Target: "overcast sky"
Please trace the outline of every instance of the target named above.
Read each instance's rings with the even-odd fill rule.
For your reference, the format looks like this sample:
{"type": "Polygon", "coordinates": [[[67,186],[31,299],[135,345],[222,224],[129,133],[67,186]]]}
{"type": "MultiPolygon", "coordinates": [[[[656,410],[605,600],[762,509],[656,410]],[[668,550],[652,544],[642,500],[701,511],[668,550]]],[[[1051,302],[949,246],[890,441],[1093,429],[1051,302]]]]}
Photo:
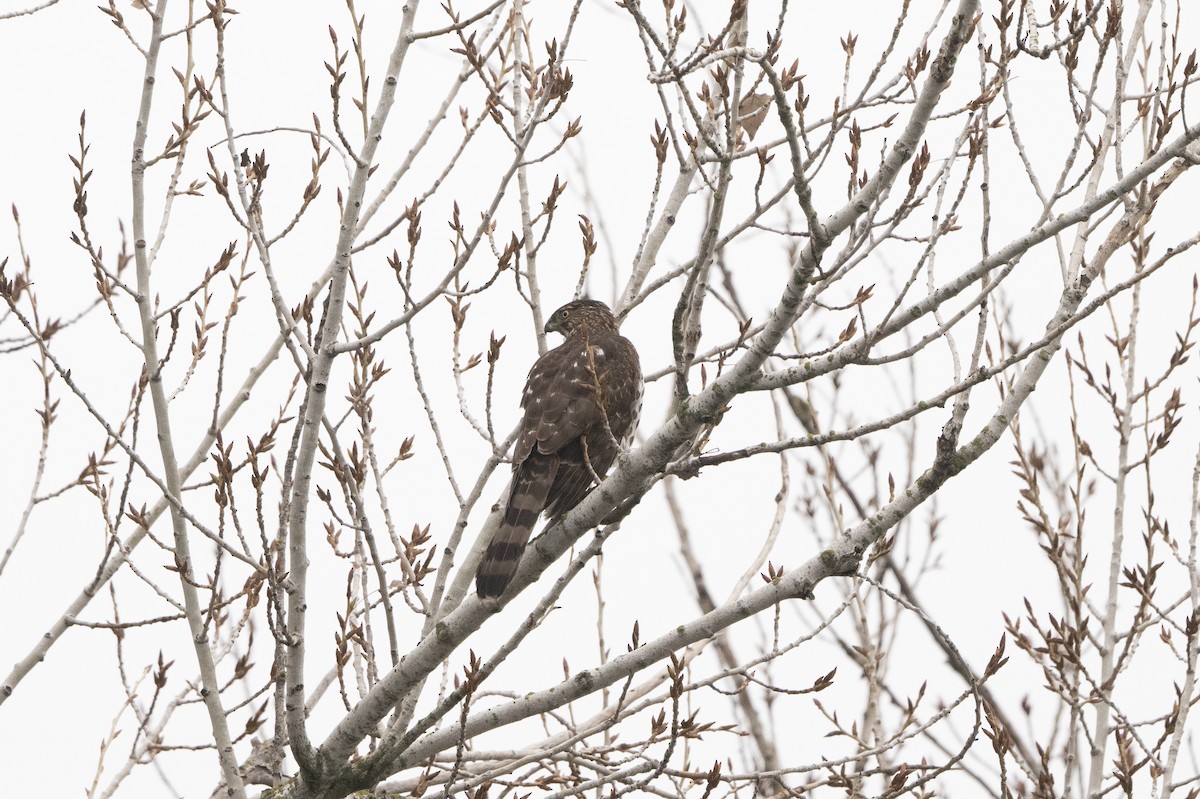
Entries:
{"type": "MultiPolygon", "coordinates": [[[[90,231],[109,259],[121,249],[120,224],[130,236],[130,145],[145,62],[95,2],[63,1],[36,14],[0,21],[5,124],[0,125],[0,196],[18,209],[44,318],[71,318],[94,302],[95,286],[88,258],[68,238],[76,228],[72,185],[81,111],[87,114],[90,231]]],[[[612,297],[614,269],[623,282],[643,231],[654,167],[649,138],[661,109],[628,16],[608,1],[584,3],[566,61],[576,86],[555,130],[579,116],[584,128],[563,157],[531,170],[531,193],[540,200],[557,174],[568,183],[560,223],[541,258],[542,291],[549,309],[571,297],[581,260],[576,215],[588,214],[601,237],[588,290],[604,300],[612,297]]],[[[923,526],[935,511],[942,521],[920,594],[972,664],[983,665],[1003,630],[1002,611],[1017,615],[1026,596],[1038,602],[1058,592],[1036,542],[1017,512],[1011,443],[1003,442],[912,522],[923,526]]],[[[324,0],[243,0],[229,29],[231,99],[240,132],[273,131],[239,140],[236,150],[269,151],[272,178],[264,215],[269,230],[283,227],[309,177],[309,136],[313,112],[329,120],[329,24],[347,47],[351,33],[345,8],[324,0]]],[[[122,700],[110,633],[71,629],[0,711],[0,794],[77,794],[92,782],[100,744],[122,700]]],[[[23,656],[95,570],[104,545],[93,498],[78,490],[66,500],[41,507],[0,585],[0,668],[23,656]]],[[[695,614],[670,598],[691,593],[665,503],[656,495],[604,550],[610,648],[620,652],[635,618],[645,639],[695,614]]],[[[779,459],[763,458],[722,467],[722,477],[677,485],[713,583],[722,597],[747,568],[770,526],[781,478],[779,459]]],[[[854,32],[861,53],[876,53],[891,33],[896,2],[845,0],[837,3],[794,3],[781,61],[796,59],[813,98],[836,97],[843,77],[840,38],[854,32]]],[[[34,350],[2,361],[0,539],[6,542],[25,508],[40,431],[34,411],[42,402],[34,350]]],[[[414,434],[419,457],[397,469],[393,499],[400,529],[430,522],[437,542],[453,519],[452,496],[421,407],[409,402],[377,411],[383,452],[414,434]]],[[[56,339],[57,354],[100,409],[120,419],[139,369],[140,353],[115,334],[102,307],[56,339]]],[[[179,197],[153,279],[164,304],[175,301],[231,241],[246,249],[209,187],[204,198],[179,197]]],[[[395,168],[445,95],[461,62],[444,36],[415,45],[380,152],[385,174],[395,168]]],[[[336,151],[324,168],[322,193],[306,221],[272,250],[281,289],[293,304],[332,260],[337,230],[335,197],[349,166],[336,151]]],[[[454,201],[472,224],[495,192],[496,164],[512,151],[501,134],[490,129],[424,210],[430,274],[451,257],[446,221],[454,201]]],[[[480,299],[464,332],[464,353],[483,351],[491,331],[508,336],[496,382],[496,427],[507,431],[517,420],[517,396],[536,347],[528,313],[520,304],[480,299]]],[[[535,690],[560,680],[564,656],[575,669],[597,661],[595,632],[565,610],[549,619],[532,643],[547,655],[495,676],[516,691],[535,690]]],[[[1027,59],[1011,85],[1028,120],[1033,167],[1053,173],[1066,154],[1054,131],[1071,124],[1058,87],[1047,88],[1054,66],[1027,59]]],[[[918,388],[848,370],[841,398],[860,422],[892,413],[944,382],[950,361],[943,350],[923,364],[918,388]]],[[[104,434],[57,382],[62,405],[43,491],[76,476],[104,434]]],[[[1021,266],[1017,291],[1007,294],[1021,340],[1033,339],[1062,289],[1058,263],[1049,249],[1021,266]]],[[[774,236],[749,234],[734,254],[751,311],[763,319],[786,273],[787,255],[774,236]]],[[[1036,223],[1033,195],[1012,152],[996,150],[991,240],[1003,243],[1036,223]]],[[[478,113],[481,93],[468,91],[452,107],[444,131],[367,229],[379,231],[435,179],[457,140],[459,105],[478,113]]],[[[679,291],[673,287],[637,309],[623,329],[638,345],[647,374],[670,365],[668,320],[679,291]]],[[[1146,288],[1148,359],[1167,349],[1190,300],[1177,274],[1196,271],[1189,261],[1171,278],[1146,288]]],[[[258,359],[277,330],[260,274],[230,342],[230,372],[238,374],[258,359]]],[[[196,670],[183,624],[126,636],[130,680],[163,649],[177,656],[174,687],[196,670]]],[[[310,624],[321,648],[331,647],[334,615],[344,603],[345,570],[313,572],[310,624]]],[[[278,363],[252,399],[231,439],[240,442],[277,413],[292,373],[290,364],[278,363]]],[[[400,299],[385,257],[404,245],[402,229],[355,260],[389,318],[400,299]]],[[[162,144],[179,103],[179,89],[169,67],[184,64],[183,36],[166,44],[155,105],[150,141],[162,144]]],[[[396,3],[364,1],[367,65],[380,76],[397,29],[396,3]]],[[[731,449],[774,435],[768,403],[735,406],[713,447],[731,449]]],[[[210,375],[172,404],[181,452],[190,453],[211,411],[210,375]]],[[[457,474],[469,484],[489,453],[460,418],[444,432],[457,474]]],[[[793,567],[818,552],[818,539],[793,507],[771,560],[793,567]]],[[[1178,502],[1183,530],[1196,432],[1192,428],[1170,457],[1181,478],[1161,486],[1162,503],[1178,502]]],[[[183,174],[183,182],[207,179],[203,147],[227,162],[220,123],[204,126],[183,174]]],[[[704,205],[692,202],[679,220],[679,243],[662,258],[667,269],[690,258],[704,205]]],[[[560,35],[565,2],[532,2],[535,57],[542,58],[541,39],[560,35]]],[[[1047,401],[1032,408],[1026,423],[1069,445],[1067,410],[1047,401]]],[[[898,652],[898,683],[912,690],[928,677],[947,674],[942,663],[898,652]]],[[[123,582],[122,617],[139,618],[165,613],[165,605],[131,580],[123,582]]],[[[877,438],[884,462],[903,485],[914,467],[903,435],[877,438]]],[[[947,275],[978,251],[978,228],[969,228],[938,256],[947,275]]],[[[1009,697],[1029,693],[1040,679],[1036,669],[1016,663],[997,680],[1009,697]]],[[[905,54],[941,6],[933,0],[913,0],[914,23],[895,50],[905,54]]],[[[399,330],[379,348],[398,382],[408,380],[407,347],[399,330]]],[[[665,379],[649,386],[643,426],[656,427],[666,412],[670,389],[665,379]]],[[[152,769],[144,768],[125,786],[133,796],[171,796],[152,769]]],[[[918,459],[929,456],[945,413],[913,427],[918,459]]],[[[759,47],[778,10],[751,2],[751,45],[759,47]]],[[[774,675],[787,685],[807,684],[823,670],[797,659],[774,675]]],[[[215,770],[200,769],[189,782],[172,782],[181,796],[207,797],[215,770]]],[[[430,377],[433,402],[447,408],[457,401],[445,370],[430,377]]],[[[212,73],[212,26],[203,26],[196,40],[197,69],[212,73]]],[[[1163,212],[1161,240],[1177,239],[1189,220],[1178,207],[1163,212]]],[[[0,256],[19,261],[15,223],[0,219],[0,256]]],[[[594,603],[590,579],[580,579],[564,596],[563,605],[594,603]]],[[[1039,391],[1039,400],[1066,396],[1061,362],[1039,391]]],[[[418,30],[446,24],[438,3],[425,2],[418,15],[418,30]]],[[[151,219],[158,220],[167,166],[152,173],[151,219]]],[[[165,555],[144,553],[140,564],[170,585],[165,555]]],[[[321,739],[342,708],[330,700],[313,719],[321,739]]],[[[116,3],[144,43],[148,25],[127,0],[116,3]]],[[[110,620],[113,606],[105,593],[84,614],[88,620],[110,620]]],[[[814,623],[813,607],[785,609],[793,630],[814,623]]],[[[134,733],[127,715],[111,766],[118,769],[134,733]]],[[[159,465],[148,413],[140,437],[149,462],[159,465]]],[[[177,30],[186,20],[187,4],[172,0],[166,29],[177,30]]],[[[1096,318],[1082,328],[1101,348],[1107,321],[1096,318]]],[[[515,202],[497,217],[501,231],[519,224],[515,202]]],[[[865,147],[873,158],[886,147],[889,133],[880,130],[865,147]]],[[[709,347],[736,335],[735,326],[713,327],[709,347]]],[[[754,183],[749,163],[735,175],[735,190],[754,183]]],[[[690,13],[712,26],[721,16],[692,4],[690,13]]],[[[524,596],[507,613],[513,622],[534,600],[524,596]]],[[[448,358],[445,343],[429,349],[430,365],[448,358]]],[[[830,589],[815,605],[825,611],[841,599],[830,589]]],[[[776,139],[781,127],[771,118],[758,136],[776,139]]],[[[748,649],[770,631],[742,631],[748,649]]],[[[886,281],[893,265],[880,261],[871,273],[886,281]]],[[[791,464],[793,488],[805,478],[798,459],[791,464]]],[[[475,648],[503,640],[486,630],[475,648]]],[[[265,675],[270,657],[264,648],[256,666],[265,675]]],[[[964,99],[976,87],[954,85],[964,99]]],[[[503,474],[487,490],[498,497],[503,474]]],[[[144,489],[135,504],[156,499],[144,489]]],[[[1094,514],[1112,512],[1104,499],[1094,514]]]]}

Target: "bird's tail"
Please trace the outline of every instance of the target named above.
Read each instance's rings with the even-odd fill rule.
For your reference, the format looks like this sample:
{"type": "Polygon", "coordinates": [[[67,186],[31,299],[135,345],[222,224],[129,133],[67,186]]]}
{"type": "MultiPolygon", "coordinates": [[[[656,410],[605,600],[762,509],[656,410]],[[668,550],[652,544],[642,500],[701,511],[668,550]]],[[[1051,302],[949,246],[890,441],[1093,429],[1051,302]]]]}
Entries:
{"type": "Polygon", "coordinates": [[[513,577],[533,528],[544,507],[553,482],[558,460],[557,456],[539,453],[535,450],[520,465],[514,474],[512,487],[503,519],[491,541],[476,574],[476,589],[480,597],[496,597],[502,594],[513,577]]]}

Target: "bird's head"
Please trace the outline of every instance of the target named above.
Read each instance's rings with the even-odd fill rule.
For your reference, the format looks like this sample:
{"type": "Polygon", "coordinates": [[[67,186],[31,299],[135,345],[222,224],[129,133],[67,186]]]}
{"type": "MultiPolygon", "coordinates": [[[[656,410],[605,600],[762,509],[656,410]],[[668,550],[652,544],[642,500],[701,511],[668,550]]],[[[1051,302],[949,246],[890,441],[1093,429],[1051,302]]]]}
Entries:
{"type": "Polygon", "coordinates": [[[577,332],[588,333],[600,330],[617,331],[617,321],[608,306],[601,302],[588,299],[579,299],[566,304],[555,311],[545,325],[545,333],[557,332],[565,337],[577,332]]]}

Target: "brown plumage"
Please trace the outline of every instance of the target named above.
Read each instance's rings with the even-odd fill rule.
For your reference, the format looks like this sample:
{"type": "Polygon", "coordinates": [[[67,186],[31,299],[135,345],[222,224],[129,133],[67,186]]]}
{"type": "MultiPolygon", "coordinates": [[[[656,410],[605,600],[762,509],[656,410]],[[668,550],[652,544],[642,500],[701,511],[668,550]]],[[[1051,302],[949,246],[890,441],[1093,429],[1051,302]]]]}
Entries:
{"type": "Polygon", "coordinates": [[[616,320],[606,304],[591,300],[576,300],[558,309],[546,324],[546,331],[564,334],[565,341],[538,359],[530,370],[521,403],[524,414],[512,458],[514,475],[504,516],[476,573],[477,593],[482,597],[499,597],[510,582],[536,521],[543,511],[553,520],[577,505],[607,472],[619,452],[631,442],[640,410],[643,384],[638,354],[631,342],[619,334],[616,320]]]}

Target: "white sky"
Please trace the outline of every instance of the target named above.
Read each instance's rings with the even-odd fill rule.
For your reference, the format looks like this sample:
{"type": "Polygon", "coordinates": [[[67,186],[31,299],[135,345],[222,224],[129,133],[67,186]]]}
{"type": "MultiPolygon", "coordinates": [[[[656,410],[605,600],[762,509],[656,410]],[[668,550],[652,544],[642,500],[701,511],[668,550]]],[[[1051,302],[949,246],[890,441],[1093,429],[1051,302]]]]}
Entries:
{"type": "MultiPolygon", "coordinates": [[[[108,257],[120,250],[119,220],[129,229],[129,145],[140,89],[142,59],[93,3],[65,0],[37,15],[0,22],[5,124],[0,126],[0,198],[18,206],[44,316],[70,317],[95,295],[89,261],[67,238],[74,229],[71,182],[80,111],[86,110],[91,169],[89,226],[108,257]]],[[[623,280],[643,229],[653,166],[648,138],[660,113],[629,19],[610,2],[586,2],[566,61],[576,82],[562,121],[581,115],[585,129],[566,157],[530,170],[531,192],[540,202],[557,171],[570,186],[541,262],[542,290],[551,309],[573,291],[580,260],[576,213],[605,226],[594,262],[595,294],[608,298],[611,258],[623,280]]],[[[1044,601],[1058,590],[1028,527],[1015,511],[1011,442],[1003,442],[939,497],[938,567],[919,584],[922,598],[973,665],[983,665],[1003,630],[1002,612],[1018,615],[1023,597],[1044,601]]],[[[99,745],[122,700],[109,633],[71,630],[0,711],[0,795],[27,795],[46,788],[76,795],[92,781],[99,745]]],[[[231,97],[239,131],[310,125],[313,111],[329,120],[327,25],[336,24],[343,47],[351,40],[347,13],[338,3],[243,0],[229,32],[231,97]]],[[[41,507],[0,586],[0,669],[20,658],[94,571],[104,542],[91,498],[78,490],[68,500],[41,507]]],[[[660,497],[654,495],[605,549],[607,639],[620,653],[636,618],[645,640],[694,615],[677,541],[660,497]]],[[[677,486],[718,598],[740,575],[766,535],[779,485],[779,460],[764,456],[677,486]]],[[[404,405],[376,408],[382,452],[415,433],[419,457],[397,469],[391,496],[400,531],[429,522],[439,542],[456,510],[424,416],[406,388],[411,378],[403,335],[399,330],[379,347],[404,405]]],[[[835,94],[842,78],[839,38],[852,29],[864,54],[874,53],[890,32],[894,2],[847,0],[837,3],[795,3],[782,62],[798,58],[808,91],[818,98],[835,94]]],[[[3,360],[0,538],[6,543],[26,504],[39,432],[33,411],[41,400],[32,351],[3,360]]],[[[591,580],[581,578],[530,643],[537,655],[496,673],[493,683],[522,693],[560,680],[562,657],[576,670],[596,662],[591,580]]],[[[106,414],[121,414],[141,356],[117,337],[102,310],[56,339],[58,355],[106,414]]],[[[205,199],[180,198],[154,276],[164,302],[173,301],[237,234],[209,190],[205,199]]],[[[485,125],[484,141],[425,208],[423,268],[431,279],[450,259],[445,222],[453,199],[471,224],[494,192],[497,163],[508,163],[504,139],[485,125]]],[[[446,38],[415,46],[382,147],[383,174],[393,168],[443,97],[458,65],[446,38]]],[[[491,329],[507,335],[496,391],[497,431],[515,424],[518,388],[536,351],[527,312],[483,298],[471,309],[463,352],[483,351],[491,329]]],[[[306,224],[272,250],[283,293],[294,301],[332,258],[336,187],[346,182],[335,153],[323,171],[323,193],[306,224]]],[[[1037,167],[1053,171],[1063,160],[1061,130],[1070,126],[1058,84],[1047,88],[1056,67],[1025,59],[1015,79],[1037,167]]],[[[238,143],[271,156],[266,227],[279,229],[310,174],[308,137],[277,132],[238,143]]],[[[1147,290],[1147,360],[1161,363],[1185,314],[1192,261],[1179,262],[1147,290]]],[[[1057,259],[1048,248],[1020,266],[1020,291],[1008,295],[1022,340],[1032,339],[1062,290],[1057,259]]],[[[62,404],[44,487],[54,487],[76,474],[103,434],[56,380],[62,404]]],[[[1009,151],[996,148],[993,244],[1027,231],[1038,213],[1009,151]]],[[[772,237],[753,234],[735,251],[748,305],[764,315],[783,278],[786,258],[772,237]]],[[[334,613],[342,608],[346,570],[314,569],[309,619],[317,675],[327,668],[334,613]]],[[[445,142],[436,142],[367,230],[377,230],[428,184],[457,140],[459,102],[479,110],[479,88],[472,85],[450,111],[445,142]]],[[[676,284],[634,313],[624,331],[638,343],[647,372],[670,363],[666,322],[679,292],[676,284]]],[[[128,666],[135,673],[162,648],[176,658],[171,686],[195,672],[185,627],[176,624],[126,635],[128,666]]],[[[231,374],[257,359],[275,331],[259,274],[230,344],[231,374]]],[[[860,421],[900,410],[906,399],[872,373],[847,371],[841,399],[860,421]]],[[[1178,472],[1160,484],[1159,506],[1175,503],[1171,526],[1184,530],[1196,431],[1187,427],[1166,460],[1178,472]]],[[[768,403],[753,397],[735,405],[713,445],[728,450],[773,435],[768,403]]],[[[907,618],[917,649],[895,651],[895,684],[901,692],[947,673],[907,618]]],[[[355,261],[387,320],[398,296],[383,258],[404,241],[401,232],[355,261]]],[[[231,439],[240,442],[277,413],[285,369],[277,363],[243,413],[231,439]]],[[[381,72],[396,28],[394,3],[359,2],[367,18],[367,58],[381,72]]],[[[460,481],[472,482],[487,448],[452,411],[446,439],[460,481]]],[[[1038,423],[1069,444],[1061,358],[1038,393],[1038,423]]],[[[834,663],[833,650],[819,641],[803,655],[785,658],[771,677],[784,685],[805,686],[834,663]]],[[[195,387],[172,404],[184,456],[205,428],[211,395],[195,387]]],[[[179,97],[169,66],[182,63],[179,36],[165,50],[160,86],[151,141],[162,142],[179,97]]],[[[794,567],[818,551],[814,536],[790,513],[772,561],[794,567]]],[[[781,720],[787,762],[810,762],[820,754],[794,725],[820,721],[806,699],[801,717],[781,720]]],[[[662,263],[669,269],[692,255],[700,203],[692,202],[662,263]]],[[[202,130],[183,179],[205,179],[204,146],[226,167],[217,124],[202,130]]],[[[938,258],[947,275],[978,253],[978,229],[968,225],[938,258]]],[[[1016,659],[996,684],[1006,697],[1036,692],[1041,675],[1016,659]]],[[[422,355],[436,403],[454,403],[444,351],[422,355]]],[[[533,2],[536,56],[542,38],[557,35],[565,2],[533,2]]],[[[122,617],[135,618],[166,612],[131,581],[123,581],[122,617]]],[[[534,601],[524,596],[470,646],[485,653],[534,601]]],[[[882,473],[909,478],[901,436],[882,435],[882,473]]],[[[662,380],[649,391],[642,429],[652,429],[663,417],[670,387],[662,380]]],[[[152,769],[142,768],[126,786],[133,796],[171,796],[152,769]]],[[[946,412],[936,412],[918,425],[918,463],[924,466],[946,412]]],[[[943,348],[922,362],[923,395],[945,378],[948,361],[943,348]]],[[[215,769],[202,770],[174,783],[181,796],[207,797],[215,769]]],[[[1189,221],[1176,207],[1164,212],[1160,242],[1177,240],[1189,221]]],[[[319,741],[340,711],[332,695],[312,721],[319,741]]],[[[18,262],[14,224],[0,218],[0,254],[18,262]]],[[[1107,357],[1102,319],[1086,325],[1094,358],[1107,357]]],[[[145,551],[138,562],[169,585],[166,557],[145,551]]],[[[752,2],[752,46],[776,13],[752,2]]],[[[422,3],[418,30],[445,24],[438,3],[422,3]]],[[[198,71],[211,72],[211,26],[198,37],[198,71]]],[[[812,622],[810,608],[785,608],[784,618],[793,632],[812,622]]],[[[113,610],[106,592],[87,609],[86,619],[109,619],[113,610]]],[[[705,331],[709,346],[736,333],[726,318],[705,331]]],[[[127,722],[108,768],[119,767],[134,731],[127,722]]],[[[818,607],[829,610],[842,595],[828,584],[818,589],[818,607]]],[[[748,654],[762,633],[747,623],[736,640],[748,654]]],[[[508,202],[497,220],[501,232],[516,225],[516,202],[508,202]]],[[[1111,507],[1098,499],[1092,529],[1100,536],[1111,507]]],[[[148,411],[140,445],[157,466],[148,411]]],[[[1093,407],[1095,434],[1111,444],[1108,422],[1093,407]]],[[[936,3],[913,0],[922,30],[936,3]]],[[[989,414],[995,390],[984,385],[975,404],[989,414]]],[[[861,689],[846,669],[846,678],[829,697],[861,689]]],[[[168,29],[180,26],[186,6],[174,0],[168,29]]],[[[735,192],[755,180],[752,167],[735,175],[735,192]]],[[[798,491],[804,460],[791,461],[792,491],[798,491]]],[[[823,204],[831,208],[841,199],[831,179],[823,204]]],[[[292,428],[285,425],[276,454],[282,459],[292,428]]],[[[883,137],[868,140],[868,158],[883,147],[883,137]]],[[[1097,564],[1106,560],[1106,539],[1094,549],[1097,564]]],[[[871,266],[882,282],[894,264],[871,266]]],[[[122,0],[117,7],[131,20],[139,13],[122,0]]],[[[256,659],[262,675],[270,665],[264,649],[256,659]]],[[[155,497],[145,490],[131,500],[153,504],[155,497]]],[[[911,522],[922,528],[930,511],[924,508],[911,522]]],[[[773,119],[759,136],[780,135],[773,119]]],[[[968,431],[985,417],[968,416],[968,431]]],[[[960,690],[948,681],[944,699],[960,690]]],[[[318,525],[309,536],[323,546],[318,525]]],[[[1131,516],[1145,503],[1132,498],[1131,516]]]]}

